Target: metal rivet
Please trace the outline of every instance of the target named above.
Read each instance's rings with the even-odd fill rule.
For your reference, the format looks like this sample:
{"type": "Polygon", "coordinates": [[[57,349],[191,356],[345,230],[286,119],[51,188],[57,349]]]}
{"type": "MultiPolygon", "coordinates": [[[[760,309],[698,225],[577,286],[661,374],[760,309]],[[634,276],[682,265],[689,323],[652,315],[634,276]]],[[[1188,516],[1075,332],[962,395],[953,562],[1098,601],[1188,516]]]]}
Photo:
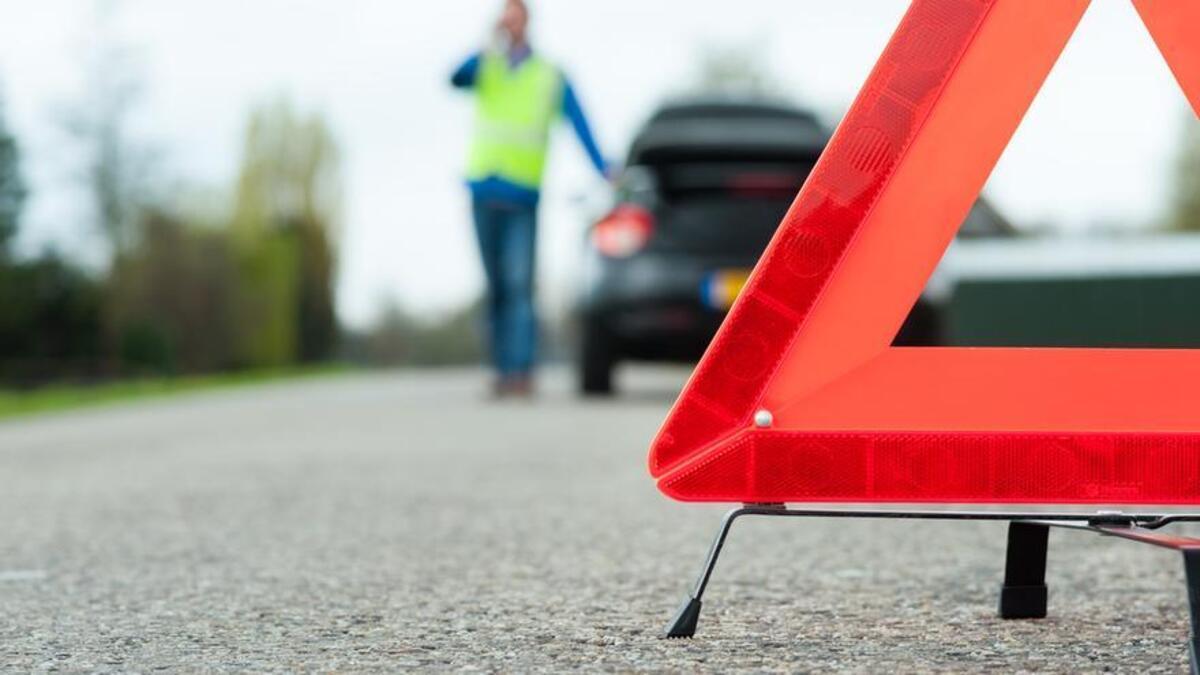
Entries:
{"type": "Polygon", "coordinates": [[[757,428],[768,428],[772,426],[773,422],[773,416],[771,412],[765,409],[763,409],[756,412],[754,418],[754,423],[757,428]]]}

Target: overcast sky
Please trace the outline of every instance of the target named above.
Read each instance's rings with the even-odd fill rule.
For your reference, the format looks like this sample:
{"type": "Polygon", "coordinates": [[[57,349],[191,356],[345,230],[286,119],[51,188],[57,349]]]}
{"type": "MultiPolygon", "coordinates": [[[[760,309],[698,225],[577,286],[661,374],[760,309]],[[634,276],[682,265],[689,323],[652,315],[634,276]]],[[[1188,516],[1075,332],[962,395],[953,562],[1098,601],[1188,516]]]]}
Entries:
{"type": "MultiPolygon", "coordinates": [[[[346,210],[339,298],[343,318],[355,326],[368,322],[385,296],[430,313],[461,303],[479,293],[480,281],[460,173],[471,116],[470,102],[447,87],[448,72],[486,38],[497,0],[124,0],[118,30],[145,58],[144,136],[162,146],[171,175],[201,184],[227,185],[236,173],[243,121],[250,107],[281,92],[328,116],[346,152],[346,210]]],[[[535,45],[562,65],[577,85],[606,153],[617,158],[656,102],[685,85],[704,46],[754,46],[793,99],[816,108],[833,123],[852,99],[908,4],[901,0],[533,0],[535,45]]],[[[1097,0],[996,171],[986,191],[1017,224],[1052,223],[1074,231],[1098,223],[1137,226],[1161,215],[1174,143],[1187,122],[1185,101],[1127,0],[1097,0]]],[[[52,242],[86,255],[94,240],[79,235],[77,195],[69,179],[71,149],[53,122],[54,112],[79,92],[79,44],[89,29],[92,0],[0,0],[0,78],[11,124],[21,136],[34,192],[21,244],[30,251],[52,242]]],[[[541,271],[546,303],[561,307],[578,254],[584,211],[577,198],[599,188],[575,140],[564,130],[558,134],[542,213],[541,271]]]]}

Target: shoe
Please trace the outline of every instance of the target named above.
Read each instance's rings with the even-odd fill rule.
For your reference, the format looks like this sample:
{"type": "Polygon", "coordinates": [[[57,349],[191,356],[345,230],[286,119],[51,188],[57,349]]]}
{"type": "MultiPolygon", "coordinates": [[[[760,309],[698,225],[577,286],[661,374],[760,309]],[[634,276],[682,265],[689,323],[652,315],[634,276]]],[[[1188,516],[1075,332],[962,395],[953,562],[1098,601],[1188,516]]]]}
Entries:
{"type": "Polygon", "coordinates": [[[532,377],[526,374],[500,376],[494,381],[490,391],[490,399],[499,400],[510,398],[528,399],[533,398],[535,391],[532,377]]]}
{"type": "Polygon", "coordinates": [[[527,374],[509,376],[507,387],[508,396],[517,398],[530,399],[534,397],[535,393],[533,377],[527,374]]]}

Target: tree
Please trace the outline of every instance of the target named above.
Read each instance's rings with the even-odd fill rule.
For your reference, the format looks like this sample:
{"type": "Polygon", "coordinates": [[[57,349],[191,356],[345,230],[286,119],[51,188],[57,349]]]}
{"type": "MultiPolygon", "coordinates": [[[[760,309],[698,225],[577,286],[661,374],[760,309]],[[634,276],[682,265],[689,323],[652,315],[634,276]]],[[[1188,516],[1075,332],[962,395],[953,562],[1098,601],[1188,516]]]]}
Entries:
{"type": "Polygon", "coordinates": [[[70,263],[51,253],[34,260],[0,265],[0,382],[25,386],[69,378],[90,379],[100,374],[102,362],[101,326],[101,287],[97,282],[70,263]]]}
{"type": "Polygon", "coordinates": [[[82,146],[83,165],[80,180],[91,196],[96,227],[106,239],[112,255],[119,257],[129,252],[136,243],[142,210],[155,199],[155,151],[149,144],[137,138],[135,118],[144,90],[137,51],[117,36],[114,26],[119,2],[98,2],[96,14],[89,21],[89,29],[82,59],[84,88],[80,99],[66,108],[62,117],[63,128],[82,146]]]}
{"type": "Polygon", "coordinates": [[[329,358],[336,343],[337,329],[333,295],[341,200],[340,151],[329,127],[319,115],[300,115],[288,101],[281,99],[253,111],[248,126],[234,209],[233,236],[239,254],[244,282],[239,324],[243,327],[243,359],[252,365],[280,365],[297,359],[308,362],[329,358]]]}
{"type": "Polygon", "coordinates": [[[247,128],[235,205],[235,228],[239,235],[252,237],[273,229],[279,229],[287,222],[308,221],[321,226],[333,241],[339,224],[342,193],[340,151],[328,125],[320,115],[302,116],[285,97],[253,110],[247,128]]]}
{"type": "Polygon", "coordinates": [[[11,243],[17,232],[21,213],[27,193],[25,184],[21,176],[19,149],[15,139],[6,126],[2,99],[0,102],[0,263],[9,257],[11,243]]]}
{"type": "Polygon", "coordinates": [[[163,374],[212,372],[230,369],[235,364],[233,307],[237,275],[228,238],[223,230],[191,225],[166,212],[149,211],[144,214],[138,245],[114,264],[107,287],[111,343],[125,372],[163,374]]]}
{"type": "Polygon", "coordinates": [[[1175,184],[1170,224],[1173,229],[1183,230],[1200,231],[1200,125],[1189,110],[1175,170],[1175,184]]]}
{"type": "Polygon", "coordinates": [[[101,366],[101,290],[99,284],[51,251],[34,260],[16,261],[10,246],[17,233],[27,191],[21,172],[19,146],[5,123],[4,109],[0,104],[0,381],[7,385],[31,385],[62,377],[93,378],[101,366]]]}

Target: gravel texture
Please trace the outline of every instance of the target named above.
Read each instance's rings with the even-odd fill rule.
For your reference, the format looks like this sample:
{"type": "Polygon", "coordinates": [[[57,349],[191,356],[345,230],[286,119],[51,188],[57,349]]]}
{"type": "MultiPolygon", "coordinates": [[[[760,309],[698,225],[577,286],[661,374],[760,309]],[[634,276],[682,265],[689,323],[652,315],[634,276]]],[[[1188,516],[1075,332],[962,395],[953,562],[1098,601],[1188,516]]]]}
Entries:
{"type": "Polygon", "coordinates": [[[787,520],[739,522],[714,578],[696,640],[660,640],[659,631],[686,594],[720,518],[721,508],[671,503],[657,493],[645,470],[645,449],[683,377],[677,370],[629,372],[630,394],[613,402],[581,402],[568,395],[565,376],[554,373],[537,403],[490,404],[481,397],[483,374],[467,372],[358,376],[245,389],[0,424],[0,666],[6,671],[459,671],[554,672],[569,670],[706,672],[751,671],[1080,671],[1179,672],[1186,668],[1187,615],[1179,554],[1081,533],[1052,532],[1050,562],[1051,618],[1032,622],[1000,622],[994,607],[1003,563],[1004,525],[787,520]]]}

